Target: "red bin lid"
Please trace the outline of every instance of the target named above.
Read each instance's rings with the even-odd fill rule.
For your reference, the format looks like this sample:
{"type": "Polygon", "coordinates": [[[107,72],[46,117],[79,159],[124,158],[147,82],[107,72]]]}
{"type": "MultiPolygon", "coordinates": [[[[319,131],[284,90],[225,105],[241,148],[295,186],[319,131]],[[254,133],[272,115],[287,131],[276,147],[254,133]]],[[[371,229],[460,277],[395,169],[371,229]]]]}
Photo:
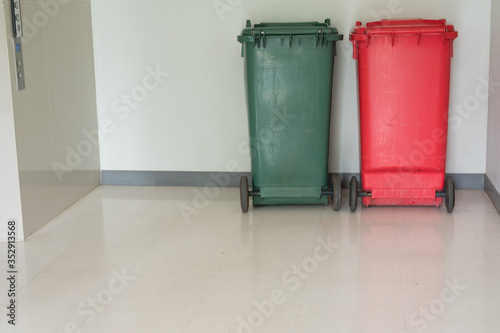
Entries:
{"type": "Polygon", "coordinates": [[[384,35],[407,34],[433,34],[431,35],[440,34],[444,35],[444,37],[454,39],[458,36],[458,32],[455,30],[453,25],[448,25],[445,19],[436,20],[420,19],[385,19],[380,21],[370,22],[363,26],[361,22],[358,21],[351,35],[351,39],[357,39],[354,35],[384,35]]]}

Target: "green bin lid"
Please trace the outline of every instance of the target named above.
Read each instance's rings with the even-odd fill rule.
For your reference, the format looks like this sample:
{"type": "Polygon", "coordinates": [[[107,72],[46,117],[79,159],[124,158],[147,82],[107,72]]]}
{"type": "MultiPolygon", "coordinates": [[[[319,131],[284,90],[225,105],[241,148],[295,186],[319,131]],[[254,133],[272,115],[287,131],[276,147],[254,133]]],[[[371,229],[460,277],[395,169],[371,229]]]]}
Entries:
{"type": "Polygon", "coordinates": [[[338,33],[338,30],[334,27],[330,27],[330,19],[326,19],[325,23],[313,22],[283,23],[265,23],[255,24],[252,29],[251,21],[247,19],[246,28],[242,30],[242,34],[237,37],[238,42],[243,43],[250,42],[254,42],[255,40],[254,36],[286,36],[309,35],[326,35],[326,41],[338,41],[343,39],[343,35],[338,33]]]}

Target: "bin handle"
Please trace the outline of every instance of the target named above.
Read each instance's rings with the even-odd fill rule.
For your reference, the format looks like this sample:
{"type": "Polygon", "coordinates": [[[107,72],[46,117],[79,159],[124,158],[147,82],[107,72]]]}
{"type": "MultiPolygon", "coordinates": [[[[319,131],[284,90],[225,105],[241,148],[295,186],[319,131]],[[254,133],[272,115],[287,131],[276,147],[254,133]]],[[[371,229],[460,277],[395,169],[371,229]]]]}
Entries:
{"type": "Polygon", "coordinates": [[[454,40],[452,39],[454,39],[458,37],[458,31],[450,31],[452,32],[447,32],[446,34],[446,38],[454,40]]]}
{"type": "Polygon", "coordinates": [[[350,35],[350,40],[353,41],[366,41],[368,38],[366,34],[362,34],[352,33],[350,35]]]}
{"type": "MultiPolygon", "coordinates": [[[[241,56],[244,56],[244,44],[253,42],[254,43],[253,47],[255,48],[266,47],[267,35],[265,29],[255,29],[252,33],[252,35],[243,35],[237,36],[237,41],[242,43],[242,47],[241,56]]],[[[315,42],[316,48],[321,42],[321,48],[326,44],[328,47],[328,42],[335,42],[343,40],[343,34],[333,33],[331,29],[326,30],[322,29],[317,31],[316,35],[312,35],[315,37],[315,42]]],[[[288,35],[289,39],[289,46],[291,49],[293,42],[293,38],[294,34],[292,29],[290,29],[288,34],[276,35],[274,37],[279,37],[280,41],[280,46],[283,46],[284,40],[288,35]]]]}
{"type": "Polygon", "coordinates": [[[358,59],[358,42],[363,41],[368,41],[368,35],[364,34],[351,33],[349,38],[353,45],[353,59],[358,59]]]}
{"type": "Polygon", "coordinates": [[[450,54],[452,58],[453,56],[453,43],[454,39],[458,37],[458,31],[451,31],[446,33],[446,38],[451,40],[450,43],[450,54]]]}
{"type": "Polygon", "coordinates": [[[328,41],[339,41],[343,40],[343,35],[341,34],[332,34],[330,30],[329,33],[327,40],[328,38],[328,41]]]}
{"type": "Polygon", "coordinates": [[[255,39],[254,44],[254,48],[258,48],[257,47],[258,44],[260,48],[260,30],[255,29],[254,38],[255,39]]]}

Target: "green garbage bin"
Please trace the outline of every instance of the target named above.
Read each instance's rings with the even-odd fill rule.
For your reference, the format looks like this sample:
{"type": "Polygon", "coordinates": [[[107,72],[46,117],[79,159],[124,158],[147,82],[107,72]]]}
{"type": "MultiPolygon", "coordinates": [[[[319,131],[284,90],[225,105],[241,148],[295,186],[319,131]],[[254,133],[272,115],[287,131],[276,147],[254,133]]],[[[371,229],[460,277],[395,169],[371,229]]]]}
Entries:
{"type": "Polygon", "coordinates": [[[252,188],[249,192],[247,177],[242,177],[240,183],[241,204],[243,212],[248,212],[249,197],[253,197],[253,205],[296,204],[327,204],[330,195],[335,210],[340,209],[341,199],[341,180],[337,174],[329,178],[328,165],[333,71],[336,42],[344,38],[326,19],[324,23],[313,22],[299,23],[263,23],[252,26],[248,20],[246,27],[238,38],[238,42],[242,43],[242,54],[245,64],[246,91],[252,165],[252,188]]]}

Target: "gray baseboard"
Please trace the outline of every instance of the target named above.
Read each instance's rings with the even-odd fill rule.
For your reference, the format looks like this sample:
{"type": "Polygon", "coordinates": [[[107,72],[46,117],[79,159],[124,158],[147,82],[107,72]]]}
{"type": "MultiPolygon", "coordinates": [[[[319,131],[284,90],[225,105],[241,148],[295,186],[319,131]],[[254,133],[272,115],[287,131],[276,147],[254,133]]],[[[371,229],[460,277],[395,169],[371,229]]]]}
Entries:
{"type": "MultiPolygon", "coordinates": [[[[123,171],[103,170],[101,173],[101,180],[103,185],[145,186],[188,186],[211,187],[239,187],[239,180],[241,176],[247,176],[251,181],[251,173],[247,172],[201,172],[169,171],[123,171]]],[[[484,174],[450,174],[453,178],[457,189],[485,189],[485,178],[484,174]]],[[[348,188],[350,177],[355,176],[359,178],[359,173],[341,173],[343,187],[348,188]]]]}
{"type": "Polygon", "coordinates": [[[251,177],[251,173],[230,172],[197,172],[175,171],[118,171],[105,170],[101,171],[101,185],[147,186],[188,186],[211,187],[239,187],[240,177],[243,175],[251,177]]]}
{"type": "Polygon", "coordinates": [[[447,174],[447,176],[451,176],[454,182],[456,190],[457,189],[480,190],[484,190],[484,184],[485,174],[460,174],[454,173],[456,174],[447,174]]]}
{"type": "Polygon", "coordinates": [[[493,184],[487,176],[485,176],[485,182],[484,187],[485,191],[493,204],[500,215],[500,195],[497,190],[494,186],[493,184]]]}

